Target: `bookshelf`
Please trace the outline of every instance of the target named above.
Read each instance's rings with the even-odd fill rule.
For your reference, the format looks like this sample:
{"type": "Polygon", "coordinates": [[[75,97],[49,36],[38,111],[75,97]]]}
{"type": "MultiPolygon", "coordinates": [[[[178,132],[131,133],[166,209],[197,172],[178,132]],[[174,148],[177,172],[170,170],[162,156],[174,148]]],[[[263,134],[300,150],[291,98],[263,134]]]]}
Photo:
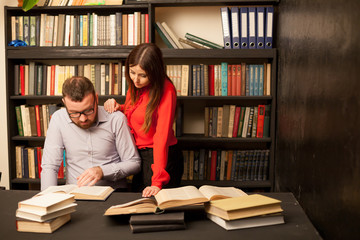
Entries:
{"type": "MultiPolygon", "coordinates": [[[[176,49],[162,48],[165,64],[219,64],[224,61],[233,64],[242,62],[251,63],[271,63],[271,96],[178,96],[178,104],[185,110],[182,119],[182,132],[178,139],[180,147],[185,150],[198,148],[232,150],[237,150],[265,149],[269,151],[268,179],[260,181],[237,181],[183,180],[181,184],[200,186],[206,184],[222,186],[234,186],[244,189],[259,189],[271,192],[274,186],[275,126],[276,96],[276,86],[277,52],[276,48],[270,49],[176,49]],[[261,104],[271,105],[270,120],[270,137],[264,138],[219,138],[205,137],[203,132],[187,130],[187,126],[191,125],[192,118],[185,114],[194,111],[201,113],[195,120],[202,122],[204,108],[210,106],[219,107],[226,104],[233,104],[239,106],[253,106],[261,104]]],[[[124,62],[133,46],[82,46],[60,47],[14,47],[6,46],[6,70],[7,106],[9,127],[8,132],[10,189],[36,189],[39,185],[39,179],[16,178],[16,165],[15,146],[22,145],[32,147],[43,146],[45,137],[25,136],[19,136],[16,121],[15,106],[25,105],[47,104],[52,103],[61,105],[61,96],[35,95],[15,96],[14,73],[14,65],[27,64],[32,61],[42,64],[61,64],[65,65],[107,62],[124,62]]],[[[79,15],[93,13],[100,15],[116,14],[116,12],[131,13],[137,11],[149,14],[149,41],[161,44],[157,38],[154,23],[157,19],[156,12],[157,8],[168,7],[174,8],[181,7],[207,6],[214,7],[228,6],[269,5],[275,5],[279,2],[275,0],[253,1],[228,1],[224,3],[220,1],[198,1],[194,2],[185,0],[178,1],[156,1],[133,3],[128,5],[114,6],[50,7],[35,7],[26,13],[16,7],[5,7],[5,35],[6,42],[11,42],[11,16],[39,16],[44,13],[55,15],[62,14],[79,15]]],[[[99,95],[100,105],[109,98],[114,98],[123,103],[125,97],[120,95],[110,95],[99,95]]],[[[64,183],[63,178],[59,183],[64,183]]]]}

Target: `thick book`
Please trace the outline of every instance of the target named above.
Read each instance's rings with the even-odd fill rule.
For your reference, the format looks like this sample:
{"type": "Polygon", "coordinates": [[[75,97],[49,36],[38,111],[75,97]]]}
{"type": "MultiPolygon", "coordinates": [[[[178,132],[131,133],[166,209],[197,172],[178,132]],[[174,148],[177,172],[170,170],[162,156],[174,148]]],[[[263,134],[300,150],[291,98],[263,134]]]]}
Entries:
{"type": "Polygon", "coordinates": [[[16,217],[33,221],[39,222],[43,222],[48,221],[57,217],[72,213],[76,211],[76,208],[77,204],[75,203],[71,203],[53,212],[49,213],[39,213],[38,211],[34,210],[25,210],[17,209],[16,212],[16,217]]]}
{"type": "Polygon", "coordinates": [[[112,187],[108,186],[85,186],[79,187],[76,185],[69,184],[67,185],[51,186],[36,195],[42,195],[50,193],[63,193],[70,194],[74,195],[76,200],[106,200],[114,190],[112,187]]]}
{"type": "Polygon", "coordinates": [[[193,186],[188,186],[176,188],[162,189],[155,195],[155,199],[151,198],[143,198],[139,199],[123,204],[112,206],[106,210],[105,215],[119,215],[124,214],[147,213],[153,213],[161,211],[165,209],[204,203],[211,200],[229,198],[242,196],[246,196],[247,194],[241,190],[233,187],[218,187],[214,186],[204,185],[198,189],[193,186]]]}
{"type": "Polygon", "coordinates": [[[222,218],[226,220],[231,220],[244,218],[263,215],[266,214],[279,213],[283,211],[281,207],[281,201],[273,198],[258,194],[244,196],[225,199],[211,201],[205,204],[205,211],[210,214],[215,215],[222,218]]]}
{"type": "Polygon", "coordinates": [[[220,217],[210,214],[206,214],[209,219],[223,228],[227,230],[233,230],[240,229],[257,227],[275,225],[284,223],[284,216],[281,214],[270,214],[253,217],[246,218],[234,220],[231,221],[225,220],[220,217]]]}
{"type": "Polygon", "coordinates": [[[67,214],[62,216],[49,220],[45,222],[39,222],[18,218],[16,220],[16,227],[17,231],[21,232],[25,232],[46,233],[51,233],[55,231],[66,223],[70,221],[71,219],[71,214],[67,214]]]}
{"type": "Polygon", "coordinates": [[[49,193],[44,195],[39,196],[35,196],[29,199],[21,201],[18,204],[18,209],[21,211],[36,212],[40,215],[41,214],[48,214],[59,210],[70,204],[71,204],[75,201],[74,196],[75,195],[69,194],[53,193],[49,193]]]}
{"type": "Polygon", "coordinates": [[[130,224],[135,225],[147,225],[168,224],[184,224],[184,212],[182,211],[180,212],[174,212],[158,214],[145,214],[131,215],[129,222],[130,224]]]}
{"type": "Polygon", "coordinates": [[[185,229],[185,224],[164,224],[146,225],[136,225],[130,224],[130,228],[133,234],[134,233],[155,232],[162,231],[181,230],[185,229]]]}
{"type": "Polygon", "coordinates": [[[186,39],[193,41],[215,49],[223,49],[223,46],[222,46],[218,44],[202,38],[189,33],[186,33],[185,36],[186,39]]]}

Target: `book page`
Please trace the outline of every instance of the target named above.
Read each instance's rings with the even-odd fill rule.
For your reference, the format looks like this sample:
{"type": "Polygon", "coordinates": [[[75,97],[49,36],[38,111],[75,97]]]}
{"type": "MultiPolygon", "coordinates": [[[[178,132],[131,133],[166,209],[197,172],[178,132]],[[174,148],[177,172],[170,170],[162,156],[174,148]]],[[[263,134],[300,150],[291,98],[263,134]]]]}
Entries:
{"type": "Polygon", "coordinates": [[[199,190],[204,196],[210,200],[220,199],[234,197],[246,196],[247,194],[241,190],[234,187],[221,187],[206,185],[203,186],[199,188],[199,190]]]}
{"type": "Polygon", "coordinates": [[[69,193],[76,188],[77,188],[77,185],[74,185],[71,184],[67,185],[51,186],[49,187],[43,191],[37,194],[38,195],[43,195],[45,194],[58,192],[69,193]]]}
{"type": "Polygon", "coordinates": [[[175,188],[164,189],[160,190],[155,196],[156,199],[159,205],[165,202],[170,201],[181,200],[185,200],[199,198],[204,198],[204,196],[196,187],[192,186],[187,186],[183,187],[175,188]]]}
{"type": "Polygon", "coordinates": [[[155,200],[151,198],[142,198],[140,199],[139,199],[129,202],[122,204],[112,206],[109,208],[123,208],[136,205],[144,203],[153,204],[155,206],[157,206],[157,204],[155,200]]]}
{"type": "Polygon", "coordinates": [[[96,196],[100,196],[110,187],[106,186],[84,186],[80,187],[77,187],[70,192],[75,194],[75,193],[87,195],[96,196]]]}

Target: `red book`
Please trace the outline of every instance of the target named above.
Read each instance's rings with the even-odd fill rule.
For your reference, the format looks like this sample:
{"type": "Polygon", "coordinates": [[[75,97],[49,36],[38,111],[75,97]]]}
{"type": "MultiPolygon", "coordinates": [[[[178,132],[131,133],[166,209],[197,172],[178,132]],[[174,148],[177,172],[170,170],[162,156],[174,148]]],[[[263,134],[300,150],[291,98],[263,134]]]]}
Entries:
{"type": "Polygon", "coordinates": [[[25,95],[25,78],[24,65],[20,65],[20,81],[21,91],[21,95],[25,95]]]}
{"type": "Polygon", "coordinates": [[[53,96],[55,95],[55,65],[51,65],[51,72],[50,87],[50,95],[53,96]]]}
{"type": "Polygon", "coordinates": [[[214,65],[208,65],[208,70],[209,86],[209,95],[211,96],[215,96],[215,92],[214,77],[214,65]]]}
{"type": "Polygon", "coordinates": [[[211,164],[210,169],[211,167],[210,174],[210,180],[215,181],[216,179],[217,157],[217,152],[216,150],[212,150],[211,153],[211,164]]]}
{"type": "Polygon", "coordinates": [[[149,14],[145,14],[145,43],[149,43],[149,14]]]}
{"type": "Polygon", "coordinates": [[[41,169],[42,157],[42,148],[40,147],[36,147],[37,151],[37,159],[38,165],[37,163],[38,167],[38,178],[41,178],[41,174],[42,168],[41,169]]]}
{"type": "Polygon", "coordinates": [[[62,162],[59,169],[58,173],[58,177],[59,179],[63,179],[64,177],[64,167],[63,162],[62,162]]]}
{"type": "Polygon", "coordinates": [[[237,137],[238,130],[240,118],[241,107],[237,106],[235,109],[234,122],[234,124],[232,136],[233,138],[237,137]]]}
{"type": "Polygon", "coordinates": [[[242,74],[241,69],[242,71],[241,66],[241,64],[237,64],[239,65],[236,65],[236,80],[237,84],[236,93],[237,96],[241,96],[241,84],[242,86],[241,80],[242,82],[241,76],[242,74]]]}
{"type": "Polygon", "coordinates": [[[40,110],[39,105],[35,105],[35,115],[36,123],[37,135],[38,137],[42,136],[41,131],[40,115],[40,110]]]}
{"type": "Polygon", "coordinates": [[[227,76],[228,74],[227,84],[228,82],[227,87],[227,94],[228,96],[232,96],[233,81],[232,78],[232,65],[229,64],[228,67],[227,76]]]}
{"type": "Polygon", "coordinates": [[[265,109],[265,105],[258,105],[258,114],[257,127],[257,131],[256,136],[257,138],[261,138],[263,137],[264,125],[265,109]]]}

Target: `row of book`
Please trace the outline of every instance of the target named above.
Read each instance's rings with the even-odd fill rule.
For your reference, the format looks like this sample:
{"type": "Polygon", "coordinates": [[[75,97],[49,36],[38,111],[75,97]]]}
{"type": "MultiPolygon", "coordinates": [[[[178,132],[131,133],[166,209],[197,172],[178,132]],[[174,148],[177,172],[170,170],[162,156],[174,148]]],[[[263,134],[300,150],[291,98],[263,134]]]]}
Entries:
{"type": "MultiPolygon", "coordinates": [[[[167,74],[176,87],[178,96],[270,96],[271,92],[271,63],[257,64],[230,64],[223,61],[221,64],[213,65],[202,64],[192,65],[166,65],[167,74]]],[[[53,96],[62,94],[62,84],[68,78],[74,76],[84,76],[91,80],[95,86],[96,92],[100,95],[126,95],[127,85],[125,77],[125,65],[121,62],[69,65],[47,65],[30,61],[29,64],[18,64],[14,65],[14,95],[42,95],[53,96]]]]}
{"type": "MultiPolygon", "coordinates": [[[[16,170],[16,177],[21,178],[40,179],[42,170],[41,165],[42,161],[43,147],[27,147],[20,145],[15,147],[16,170]]],[[[66,171],[65,150],[64,152],[64,157],[63,164],[61,164],[58,173],[58,179],[64,179],[66,171]]]]}
{"type": "Polygon", "coordinates": [[[173,82],[177,90],[177,95],[180,96],[270,96],[271,92],[271,63],[257,64],[248,64],[244,63],[236,64],[230,64],[226,62],[222,62],[221,64],[216,64],[174,65],[167,65],[166,68],[167,74],[173,82]]]}
{"type": "Polygon", "coordinates": [[[184,173],[181,180],[201,180],[222,181],[226,180],[237,181],[263,181],[268,180],[270,150],[215,150],[202,149],[198,150],[183,150],[184,162],[184,173]]]}
{"type": "Polygon", "coordinates": [[[66,223],[71,220],[71,213],[76,212],[76,205],[74,195],[70,194],[56,193],[51,193],[43,195],[37,196],[18,202],[18,208],[16,211],[16,227],[17,231],[22,232],[28,232],[51,233],[55,231],[66,223]]]}
{"type": "Polygon", "coordinates": [[[272,37],[273,39],[273,29],[274,9],[272,6],[266,7],[260,7],[253,6],[249,7],[222,7],[220,10],[221,14],[223,38],[224,40],[224,47],[227,49],[257,49],[272,48],[273,44],[272,37]]]}
{"type": "Polygon", "coordinates": [[[270,105],[262,105],[243,107],[245,106],[228,105],[224,105],[221,107],[205,107],[204,126],[204,136],[230,138],[234,138],[238,137],[245,138],[259,138],[270,137],[270,105]]]}
{"type": "Polygon", "coordinates": [[[18,129],[19,136],[36,136],[38,137],[45,136],[49,125],[50,119],[53,113],[61,107],[55,104],[45,104],[43,105],[25,105],[15,106],[15,110],[18,129]]]}
{"type": "Polygon", "coordinates": [[[11,32],[12,40],[21,40],[26,42],[30,46],[50,47],[61,46],[133,46],[142,43],[149,42],[149,15],[141,12],[137,12],[126,14],[118,11],[117,13],[108,15],[98,15],[94,13],[89,13],[85,15],[74,15],[62,14],[56,15],[44,14],[33,16],[11,16],[11,32]]]}
{"type": "Polygon", "coordinates": [[[126,95],[127,85],[125,78],[125,67],[122,62],[112,63],[85,64],[73,65],[47,65],[31,62],[27,64],[14,65],[14,95],[37,95],[39,96],[44,95],[51,96],[62,95],[62,86],[64,81],[68,78],[74,76],[84,76],[91,80],[94,85],[96,92],[100,95],[126,95]]]}
{"type": "Polygon", "coordinates": [[[74,6],[93,5],[122,5],[123,1],[124,0],[39,0],[37,4],[37,6],[74,6]]]}

